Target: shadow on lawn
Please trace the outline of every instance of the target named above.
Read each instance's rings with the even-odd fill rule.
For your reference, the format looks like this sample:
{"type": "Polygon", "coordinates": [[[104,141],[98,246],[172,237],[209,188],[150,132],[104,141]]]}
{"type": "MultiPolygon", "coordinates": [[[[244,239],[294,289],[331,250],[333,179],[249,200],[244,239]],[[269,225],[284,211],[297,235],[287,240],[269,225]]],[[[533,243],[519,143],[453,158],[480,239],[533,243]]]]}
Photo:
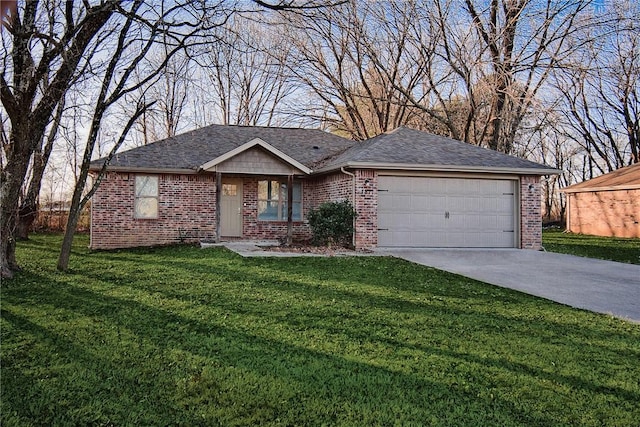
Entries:
{"type": "MultiPolygon", "coordinates": [[[[472,334],[475,329],[494,330],[496,334],[508,334],[515,343],[521,339],[530,339],[533,331],[543,345],[545,340],[554,339],[578,348],[586,354],[593,347],[615,352],[617,357],[625,356],[638,357],[640,353],[613,346],[617,339],[624,340],[625,336],[595,328],[584,328],[583,322],[575,319],[576,309],[553,303],[550,311],[535,315],[528,309],[539,310],[542,299],[519,292],[485,284],[477,281],[430,268],[417,266],[402,260],[385,258],[384,269],[375,257],[356,258],[366,275],[355,276],[348,274],[354,260],[347,258],[294,258],[287,262],[272,258],[244,259],[223,249],[211,249],[200,252],[184,261],[156,260],[154,256],[144,260],[145,266],[153,269],[182,270],[186,276],[209,278],[219,276],[228,278],[246,289],[257,291],[268,289],[287,293],[303,301],[329,301],[333,299],[349,304],[349,309],[380,309],[409,314],[428,313],[431,328],[449,328],[449,332],[456,333],[454,324],[466,323],[466,334],[472,334]],[[213,250],[225,263],[212,263],[206,254],[213,250]],[[508,306],[518,305],[518,312],[507,308],[506,315],[495,309],[500,305],[508,306]],[[418,283],[408,281],[406,277],[417,278],[418,283]]],[[[251,306],[262,304],[252,295],[244,297],[228,286],[217,287],[214,301],[210,292],[200,296],[194,293],[193,283],[182,283],[183,286],[147,285],[136,283],[136,287],[191,303],[213,303],[222,309],[240,314],[264,314],[251,306]],[[225,290],[231,290],[231,294],[224,295],[225,290]]],[[[303,319],[298,321],[288,315],[277,319],[295,327],[303,326],[310,321],[322,321],[327,312],[299,312],[303,319]]],[[[390,325],[374,320],[368,319],[370,326],[384,328],[390,325]]],[[[85,275],[101,280],[105,279],[104,274],[86,271],[85,275]]],[[[122,285],[122,272],[114,272],[122,285]]],[[[587,315],[601,318],[604,316],[582,311],[587,315]]],[[[339,316],[350,317],[350,313],[342,311],[339,316]]],[[[142,252],[153,256],[153,250],[147,249],[142,252]]],[[[282,310],[291,310],[290,305],[283,305],[282,310]]],[[[355,325],[354,330],[358,330],[361,325],[355,325]]],[[[359,339],[367,337],[353,335],[359,339]]]]}
{"type": "MultiPolygon", "coordinates": [[[[3,414],[15,412],[33,422],[83,424],[96,422],[199,425],[267,423],[310,424],[347,422],[353,424],[393,424],[402,413],[402,422],[429,423],[429,414],[448,414],[450,418],[430,420],[444,424],[468,423],[486,425],[580,423],[576,407],[559,422],[557,413],[532,400],[524,404],[502,384],[491,381],[492,372],[506,372],[517,378],[543,379],[545,388],[600,394],[626,400],[627,407],[640,399],[639,394],[621,387],[606,387],[596,383],[601,377],[560,374],[528,364],[516,356],[501,357],[489,349],[485,357],[427,340],[430,331],[457,340],[473,339],[476,330],[494,332],[515,343],[535,331],[542,345],[546,339],[567,339],[581,354],[601,342],[617,343],[627,337],[593,327],[581,328],[562,317],[518,318],[491,310],[491,304],[533,306],[540,300],[465,279],[461,289],[459,277],[393,260],[389,269],[381,269],[379,259],[361,258],[362,276],[347,270],[354,262],[338,259],[246,260],[219,250],[213,263],[207,251],[176,249],[179,254],[189,253],[184,261],[172,261],[167,248],[114,253],[93,253],[88,256],[97,267],[86,265],[76,272],[81,276],[61,275],[58,280],[28,272],[21,273],[24,283],[40,284],[3,291],[2,321],[11,324],[11,336],[26,336],[45,348],[32,355],[3,348],[3,414]],[[309,342],[304,334],[315,329],[321,337],[340,338],[347,342],[388,347],[389,351],[419,353],[423,360],[408,361],[409,369],[381,366],[382,362],[327,349],[322,343],[309,342]],[[482,378],[470,378],[455,367],[477,365],[482,378]],[[47,318],[28,317],[29,308],[42,311],[49,307],[47,318]],[[424,285],[405,280],[424,270],[424,285]],[[283,337],[266,328],[276,325],[291,332],[283,337]],[[246,323],[225,322],[220,313],[228,313],[246,323]],[[281,390],[270,394],[264,391],[268,383],[278,383],[281,390]],[[411,340],[385,333],[390,330],[416,336],[411,340]],[[163,283],[142,279],[153,270],[163,283]],[[63,320],[46,323],[48,318],[69,317],[67,330],[63,320]],[[86,373],[86,378],[73,377],[76,366],[86,373]],[[434,355],[440,362],[435,368],[425,360],[434,355]],[[30,365],[18,359],[41,356],[30,365]],[[501,393],[493,397],[487,390],[494,385],[501,393]],[[362,316],[381,310],[387,317],[362,316]],[[82,319],[86,332],[73,330],[82,319]],[[402,323],[401,316],[410,316],[415,322],[402,323]],[[230,280],[226,283],[213,282],[217,276],[230,280]],[[293,306],[286,299],[304,302],[293,306]],[[57,371],[56,363],[68,367],[57,371]]],[[[637,358],[637,353],[604,347],[611,358],[637,358]]],[[[575,312],[557,305],[557,312],[575,312]]]]}
{"type": "MultiPolygon", "coordinates": [[[[336,336],[345,334],[354,342],[382,342],[396,349],[405,348],[414,349],[427,354],[435,354],[449,358],[509,371],[516,375],[523,375],[593,392],[623,397],[630,401],[640,400],[640,395],[619,387],[605,387],[583,379],[577,375],[564,375],[503,358],[482,357],[469,353],[463,353],[449,350],[444,346],[427,346],[391,338],[377,333],[392,328],[405,328],[409,325],[387,323],[388,319],[366,319],[367,325],[363,325],[357,311],[384,309],[390,313],[407,314],[422,314],[422,326],[430,328],[437,335],[456,333],[456,324],[466,323],[467,331],[461,333],[472,339],[475,330],[481,330],[503,335],[505,339],[514,343],[533,339],[535,333],[541,346],[552,338],[563,341],[558,346],[569,345],[580,354],[587,354],[594,347],[614,353],[615,357],[626,357],[633,361],[640,356],[640,351],[626,350],[599,345],[594,342],[612,342],[626,337],[595,329],[576,328],[569,322],[553,321],[546,319],[519,319],[492,311],[478,311],[479,307],[488,308],[487,304],[499,301],[518,304],[522,307],[538,298],[514,291],[497,288],[483,291],[479,289],[495,287],[469,279],[464,279],[471,286],[479,288],[471,299],[467,296],[464,309],[445,303],[436,304],[429,300],[412,301],[399,292],[394,295],[374,295],[366,291],[350,291],[335,288],[330,285],[320,286],[299,281],[281,279],[284,267],[280,266],[270,274],[265,276],[264,271],[257,277],[252,277],[250,269],[244,268],[244,274],[248,282],[256,281],[261,284],[254,289],[266,289],[295,295],[300,301],[307,300],[310,304],[327,302],[335,299],[348,304],[349,313],[342,310],[331,313],[331,308],[311,314],[304,306],[296,310],[288,304],[280,307],[284,315],[277,317],[278,322],[285,323],[294,329],[304,327],[318,328],[336,336]],[[331,314],[342,319],[338,328],[332,320],[326,321],[331,314]],[[504,297],[503,293],[512,293],[504,297]]],[[[214,304],[228,312],[236,312],[258,316],[266,315],[263,310],[250,308],[255,306],[255,299],[247,298],[240,300],[241,296],[217,294],[214,304]]],[[[179,299],[187,303],[195,302],[189,295],[165,287],[165,296],[179,299]]],[[[440,276],[443,284],[459,277],[429,268],[430,274],[440,276]]],[[[339,280],[341,274],[334,269],[319,269],[324,277],[332,276],[332,280],[339,280]]],[[[388,290],[410,290],[409,297],[414,296],[415,285],[395,285],[388,290]]],[[[447,293],[438,286],[438,294],[459,297],[463,291],[457,289],[447,293]]],[[[430,288],[426,286],[421,293],[424,298],[433,295],[430,288]]],[[[555,310],[568,312],[576,309],[556,305],[555,310]]],[[[370,284],[367,280],[360,279],[360,285],[370,284]]],[[[275,301],[270,301],[270,306],[279,305],[275,301]]],[[[519,349],[514,349],[512,356],[519,353],[519,349]]],[[[418,335],[421,331],[409,331],[418,335]]],[[[379,289],[384,289],[384,285],[378,285],[379,289]]]]}
{"type": "MultiPolygon", "coordinates": [[[[3,376],[12,378],[4,384],[5,408],[37,423],[64,422],[76,423],[95,422],[89,418],[74,418],[74,414],[82,414],[86,407],[101,409],[102,416],[117,424],[130,422],[125,410],[129,405],[148,415],[151,422],[165,423],[178,413],[180,422],[192,425],[210,424],[214,419],[203,420],[194,416],[199,406],[186,403],[198,397],[176,387],[177,383],[205,381],[205,387],[194,386],[190,392],[200,395],[224,379],[218,378],[202,378],[206,365],[229,369],[253,372],[257,381],[267,381],[274,376],[288,385],[291,402],[283,405],[278,396],[269,396],[270,401],[256,400],[251,390],[261,385],[241,381],[227,386],[244,389],[244,409],[235,413],[237,423],[242,425],[242,416],[248,421],[255,411],[264,411],[264,422],[290,418],[289,422],[309,423],[342,421],[341,411],[352,411],[350,422],[387,423],[399,412],[416,422],[424,421],[429,412],[445,414],[450,410],[453,422],[466,414],[475,414],[475,423],[520,423],[548,425],[555,421],[552,415],[523,410],[508,399],[479,397],[474,389],[460,390],[426,376],[396,371],[264,337],[209,322],[203,322],[126,299],[105,295],[80,287],[59,282],[48,282],[42,295],[52,306],[52,317],[58,312],[70,312],[98,322],[92,340],[86,342],[68,337],[73,331],[60,332],[41,326],[7,308],[2,310],[2,317],[15,332],[31,336],[47,348],[50,363],[70,363],[91,373],[88,379],[59,378],[55,381],[45,381],[30,369],[21,369],[18,361],[3,364],[3,376]],[[175,349],[201,357],[201,365],[163,373],[164,364],[174,363],[169,356],[175,349]],[[149,341],[152,346],[135,352],[135,347],[114,337],[113,327],[132,332],[139,340],[149,341]],[[39,402],[31,414],[25,405],[24,395],[39,402]],[[146,371],[152,378],[141,378],[144,386],[136,379],[136,372],[142,373],[146,371]],[[71,400],[75,391],[86,397],[84,401],[71,400]],[[147,363],[157,363],[154,374],[148,371],[147,363]],[[122,367],[121,362],[137,360],[138,364],[122,367]],[[134,352],[124,359],[119,356],[119,352],[134,352]],[[159,411],[159,404],[168,406],[164,411],[159,411]],[[192,412],[178,404],[192,407],[192,412]]],[[[518,364],[495,360],[481,360],[465,354],[424,347],[421,351],[512,370],[519,375],[547,375],[538,370],[518,364]]],[[[234,404],[219,394],[211,394],[206,405],[234,404]]],[[[18,295],[4,295],[6,304],[19,306],[22,302],[18,295]]],[[[577,383],[575,378],[555,378],[578,387],[591,388],[588,383],[577,383]]]]}

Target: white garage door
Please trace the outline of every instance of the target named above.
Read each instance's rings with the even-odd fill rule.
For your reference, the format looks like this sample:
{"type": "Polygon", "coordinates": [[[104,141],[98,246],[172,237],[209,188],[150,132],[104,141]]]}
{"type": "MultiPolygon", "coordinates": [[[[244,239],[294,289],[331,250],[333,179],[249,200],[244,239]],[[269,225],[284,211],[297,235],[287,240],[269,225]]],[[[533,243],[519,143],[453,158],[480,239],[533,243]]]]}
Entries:
{"type": "Polygon", "coordinates": [[[516,181],[509,180],[411,177],[380,176],[378,187],[378,247],[476,247],[499,248],[516,246],[515,193],[516,181]]]}

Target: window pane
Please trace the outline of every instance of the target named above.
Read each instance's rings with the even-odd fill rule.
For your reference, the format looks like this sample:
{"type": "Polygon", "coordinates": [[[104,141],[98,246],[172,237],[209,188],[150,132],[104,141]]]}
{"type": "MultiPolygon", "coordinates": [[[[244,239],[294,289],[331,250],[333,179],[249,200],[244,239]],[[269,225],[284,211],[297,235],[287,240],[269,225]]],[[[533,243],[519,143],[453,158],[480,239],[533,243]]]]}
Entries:
{"type": "MultiPolygon", "coordinates": [[[[294,202],[293,205],[292,214],[292,218],[294,221],[298,221],[302,220],[301,211],[301,203],[297,202],[294,202]]],[[[287,209],[288,203],[283,201],[282,206],[281,217],[282,221],[287,221],[288,219],[288,214],[287,209]]]]}
{"type": "Polygon", "coordinates": [[[136,176],[135,185],[135,191],[136,197],[158,197],[158,176],[136,176]]]}
{"type": "Polygon", "coordinates": [[[301,201],[302,199],[302,187],[301,183],[294,183],[293,188],[293,200],[294,202],[301,201]]]}
{"type": "Polygon", "coordinates": [[[145,197],[141,198],[137,198],[135,201],[135,214],[136,218],[157,218],[158,214],[158,203],[157,198],[150,198],[145,197]]]}
{"type": "MultiPolygon", "coordinates": [[[[293,187],[293,200],[296,201],[301,201],[302,197],[302,188],[301,183],[298,183],[294,182],[293,187]]],[[[288,193],[287,188],[287,184],[282,182],[281,186],[281,190],[282,200],[287,200],[288,193]]]]}
{"type": "Polygon", "coordinates": [[[294,200],[293,207],[293,219],[299,221],[303,220],[302,219],[302,215],[301,204],[300,202],[295,202],[294,200]]]}
{"type": "Polygon", "coordinates": [[[278,201],[258,201],[258,220],[278,220],[278,201]]]}
{"type": "Polygon", "coordinates": [[[222,187],[222,194],[225,196],[236,196],[237,194],[237,186],[234,184],[223,184],[222,187]]]}
{"type": "MultiPolygon", "coordinates": [[[[268,199],[273,200],[279,200],[280,198],[279,193],[280,195],[280,189],[281,185],[282,184],[277,181],[270,181],[271,191],[269,195],[268,194],[268,199]]],[[[283,199],[286,199],[286,194],[285,192],[285,198],[283,199]]]]}
{"type": "Polygon", "coordinates": [[[268,181],[259,181],[258,184],[258,200],[267,200],[268,188],[268,181]]]}

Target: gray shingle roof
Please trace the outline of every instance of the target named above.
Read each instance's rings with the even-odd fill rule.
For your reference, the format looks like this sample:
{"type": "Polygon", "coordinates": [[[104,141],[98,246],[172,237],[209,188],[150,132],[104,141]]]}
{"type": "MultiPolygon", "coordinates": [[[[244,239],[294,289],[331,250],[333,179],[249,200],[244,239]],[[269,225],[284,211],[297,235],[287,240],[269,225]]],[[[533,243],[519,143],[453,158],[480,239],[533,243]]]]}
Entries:
{"type": "MultiPolygon", "coordinates": [[[[353,145],[353,141],[319,130],[313,129],[212,125],[116,154],[111,161],[110,166],[121,168],[144,169],[187,169],[196,170],[200,166],[254,139],[259,138],[306,166],[310,168],[323,159],[343,151],[353,145]]],[[[92,162],[92,168],[100,168],[104,162],[104,158],[92,162]]]]}
{"type": "MultiPolygon", "coordinates": [[[[398,165],[432,166],[432,170],[440,166],[444,169],[481,169],[487,171],[525,170],[529,173],[547,174],[555,171],[547,166],[455,140],[403,127],[362,142],[355,142],[320,130],[293,128],[280,128],[241,126],[212,125],[117,154],[109,165],[120,169],[187,170],[195,171],[202,165],[254,139],[259,138],[314,171],[328,171],[355,164],[361,167],[379,167],[398,165]]],[[[104,158],[92,162],[92,168],[96,169],[102,166],[104,158]]]]}
{"type": "Polygon", "coordinates": [[[323,169],[332,169],[356,163],[414,165],[438,165],[452,167],[459,167],[509,169],[533,169],[547,172],[551,169],[547,166],[452,139],[423,132],[404,127],[400,127],[394,131],[379,135],[371,139],[355,144],[349,149],[338,155],[323,165],[323,169]]]}

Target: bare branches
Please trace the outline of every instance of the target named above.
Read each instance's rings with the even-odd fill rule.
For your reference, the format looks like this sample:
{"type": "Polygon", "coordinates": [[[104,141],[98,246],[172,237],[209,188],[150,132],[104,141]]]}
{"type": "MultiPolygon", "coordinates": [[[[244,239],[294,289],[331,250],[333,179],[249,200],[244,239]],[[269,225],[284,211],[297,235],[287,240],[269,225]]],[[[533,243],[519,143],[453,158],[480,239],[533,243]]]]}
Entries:
{"type": "Polygon", "coordinates": [[[563,60],[562,67],[554,71],[554,86],[562,99],[557,112],[565,118],[557,130],[583,148],[588,160],[588,171],[587,178],[611,171],[633,162],[638,162],[640,119],[640,40],[637,29],[640,24],[638,4],[612,5],[598,26],[582,27],[571,35],[577,48],[563,60]]]}

